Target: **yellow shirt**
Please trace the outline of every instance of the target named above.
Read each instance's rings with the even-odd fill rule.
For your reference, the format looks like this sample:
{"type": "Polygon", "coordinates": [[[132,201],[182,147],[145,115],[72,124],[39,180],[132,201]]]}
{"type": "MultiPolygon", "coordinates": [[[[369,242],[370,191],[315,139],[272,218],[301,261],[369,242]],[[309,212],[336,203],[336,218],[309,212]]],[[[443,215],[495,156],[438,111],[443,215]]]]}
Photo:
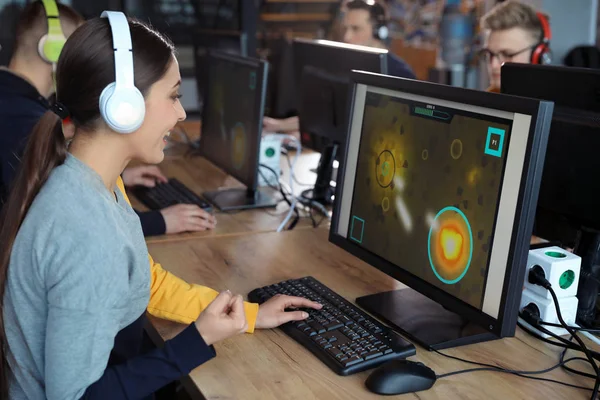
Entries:
{"type": "MultiPolygon", "coordinates": [[[[197,319],[199,315],[218,294],[215,290],[207,287],[188,283],[162,268],[160,264],[155,262],[148,253],[151,271],[151,281],[150,300],[147,309],[150,314],[156,317],[185,324],[189,324],[197,319]]],[[[247,333],[253,333],[259,308],[258,304],[245,302],[244,306],[248,326],[247,333]]],[[[117,185],[124,195],[125,199],[129,202],[122,179],[118,178],[117,185]]]]}

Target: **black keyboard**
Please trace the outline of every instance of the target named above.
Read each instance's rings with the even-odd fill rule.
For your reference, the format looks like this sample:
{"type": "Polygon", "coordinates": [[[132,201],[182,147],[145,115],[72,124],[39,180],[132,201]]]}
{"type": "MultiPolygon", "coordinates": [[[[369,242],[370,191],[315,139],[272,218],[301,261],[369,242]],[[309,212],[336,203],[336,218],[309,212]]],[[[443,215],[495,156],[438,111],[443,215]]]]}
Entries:
{"type": "Polygon", "coordinates": [[[305,277],[299,279],[289,280],[254,290],[247,295],[251,302],[262,303],[277,294],[282,294],[307,298],[323,305],[322,310],[302,309],[310,314],[309,318],[303,321],[286,323],[279,328],[309,350],[330,368],[339,375],[349,375],[375,367],[390,360],[403,359],[416,354],[416,348],[387,327],[382,325],[377,321],[312,277],[305,277]]]}
{"type": "Polygon", "coordinates": [[[193,192],[182,183],[174,178],[170,178],[167,183],[158,183],[154,188],[140,187],[133,188],[134,195],[143,203],[152,210],[157,210],[178,204],[194,204],[208,211],[212,209],[211,205],[193,192]]]}

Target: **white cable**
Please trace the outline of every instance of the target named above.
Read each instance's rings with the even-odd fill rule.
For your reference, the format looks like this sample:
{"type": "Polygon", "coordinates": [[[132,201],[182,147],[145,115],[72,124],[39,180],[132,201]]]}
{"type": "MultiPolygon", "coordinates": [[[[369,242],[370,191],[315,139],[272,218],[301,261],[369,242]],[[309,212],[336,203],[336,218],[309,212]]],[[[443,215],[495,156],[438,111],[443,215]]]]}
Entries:
{"type": "Polygon", "coordinates": [[[580,333],[587,337],[587,338],[595,343],[595,344],[600,345],[600,339],[588,331],[581,330],[577,333],[580,333]]]}
{"type": "Polygon", "coordinates": [[[280,225],[277,230],[277,232],[281,232],[285,227],[287,225],[293,214],[297,204],[297,198],[294,194],[293,190],[294,176],[294,168],[297,161],[301,153],[301,144],[299,140],[293,136],[289,135],[276,135],[283,139],[287,138],[296,148],[296,153],[291,164],[290,169],[290,174],[289,181],[290,191],[293,199],[291,203],[290,209],[286,217],[280,225]]]}

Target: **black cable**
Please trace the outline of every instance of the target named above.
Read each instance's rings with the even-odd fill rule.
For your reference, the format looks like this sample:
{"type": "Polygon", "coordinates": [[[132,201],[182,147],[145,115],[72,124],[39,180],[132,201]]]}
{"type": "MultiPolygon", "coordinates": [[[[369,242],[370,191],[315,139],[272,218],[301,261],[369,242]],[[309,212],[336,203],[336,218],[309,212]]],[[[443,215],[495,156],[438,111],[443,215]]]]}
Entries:
{"type": "Polygon", "coordinates": [[[434,349],[435,352],[445,357],[470,364],[484,366],[481,368],[474,368],[456,371],[435,376],[440,379],[456,375],[467,373],[483,371],[488,371],[506,373],[525,378],[559,384],[568,387],[592,391],[591,388],[564,383],[559,381],[545,378],[534,377],[528,375],[538,375],[546,373],[565,365],[566,363],[582,359],[576,357],[565,360],[562,360],[558,363],[544,370],[532,371],[521,371],[511,370],[501,367],[489,364],[472,361],[449,355],[434,349]]]}
{"type": "MultiPolygon", "coordinates": [[[[556,311],[558,319],[563,328],[567,330],[578,343],[581,351],[583,351],[588,359],[596,374],[596,378],[591,398],[593,400],[597,399],[600,388],[600,370],[593,357],[590,351],[582,340],[572,328],[564,321],[560,308],[560,304],[556,294],[549,281],[545,277],[544,269],[537,265],[529,270],[528,277],[529,282],[545,288],[550,292],[556,311]]],[[[543,327],[538,325],[538,329],[543,327]]]]}
{"type": "Polygon", "coordinates": [[[541,336],[536,333],[531,331],[530,329],[518,322],[517,325],[521,328],[528,334],[536,338],[537,339],[549,344],[559,347],[563,348],[564,349],[569,348],[564,344],[550,340],[541,336]]]}
{"type": "MultiPolygon", "coordinates": [[[[569,327],[564,320],[561,313],[559,301],[553,288],[549,285],[548,289],[553,299],[559,321],[563,326],[579,344],[589,360],[593,368],[597,375],[600,375],[600,371],[597,365],[594,360],[594,358],[585,344],[579,337],[576,332],[569,327]]],[[[594,392],[595,397],[591,398],[596,399],[598,393],[598,388],[600,384],[600,380],[598,378],[594,392]]]]}
{"type": "MultiPolygon", "coordinates": [[[[567,366],[568,365],[563,365],[562,368],[571,373],[592,379],[596,379],[596,376],[567,366]]],[[[566,347],[561,353],[560,360],[560,362],[563,362],[565,357],[568,350],[566,347]]],[[[588,362],[588,360],[584,358],[580,357],[574,357],[570,359],[574,361],[576,360],[579,361],[588,362]]]]}
{"type": "MultiPolygon", "coordinates": [[[[531,331],[526,327],[520,324],[517,324],[529,334],[544,342],[563,348],[563,353],[562,357],[564,358],[564,353],[568,350],[583,352],[579,345],[572,343],[572,336],[569,341],[557,335],[553,332],[539,325],[531,325],[541,332],[561,341],[562,343],[552,341],[545,338],[541,336],[536,333],[531,331]]],[[[583,373],[578,373],[582,371],[573,370],[569,367],[564,366],[563,368],[568,371],[577,374],[591,378],[595,379],[595,376],[583,373]]],[[[596,360],[600,360],[600,353],[590,350],[590,352],[596,360]]],[[[579,359],[589,363],[588,359],[580,358],[579,359]]]]}
{"type": "MultiPolygon", "coordinates": [[[[598,328],[588,328],[571,326],[569,327],[575,331],[583,331],[593,333],[600,333],[600,329],[598,328]]],[[[541,326],[542,325],[554,327],[564,328],[562,325],[558,324],[541,321],[540,322],[541,326]]]]}

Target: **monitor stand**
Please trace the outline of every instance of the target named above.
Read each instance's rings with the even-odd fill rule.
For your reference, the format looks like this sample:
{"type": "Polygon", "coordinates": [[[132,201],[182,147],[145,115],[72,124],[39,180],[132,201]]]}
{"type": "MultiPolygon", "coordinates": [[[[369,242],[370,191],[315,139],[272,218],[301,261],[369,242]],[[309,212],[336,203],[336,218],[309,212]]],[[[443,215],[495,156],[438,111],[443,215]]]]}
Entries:
{"type": "Polygon", "coordinates": [[[416,343],[428,350],[438,350],[498,339],[499,337],[485,329],[444,308],[439,304],[410,288],[406,288],[357,298],[356,303],[361,307],[416,343]]]}
{"type": "Polygon", "coordinates": [[[315,201],[325,206],[332,205],[334,196],[335,190],[331,185],[331,181],[334,169],[334,160],[335,160],[339,149],[339,145],[334,143],[326,146],[321,153],[321,155],[318,166],[316,171],[317,175],[315,186],[311,189],[304,192],[302,196],[309,200],[315,201]]]}
{"type": "Polygon", "coordinates": [[[276,207],[278,202],[274,198],[259,190],[250,190],[243,188],[234,188],[208,192],[204,192],[203,197],[222,211],[230,211],[250,209],[261,208],[267,208],[276,207]]]}

